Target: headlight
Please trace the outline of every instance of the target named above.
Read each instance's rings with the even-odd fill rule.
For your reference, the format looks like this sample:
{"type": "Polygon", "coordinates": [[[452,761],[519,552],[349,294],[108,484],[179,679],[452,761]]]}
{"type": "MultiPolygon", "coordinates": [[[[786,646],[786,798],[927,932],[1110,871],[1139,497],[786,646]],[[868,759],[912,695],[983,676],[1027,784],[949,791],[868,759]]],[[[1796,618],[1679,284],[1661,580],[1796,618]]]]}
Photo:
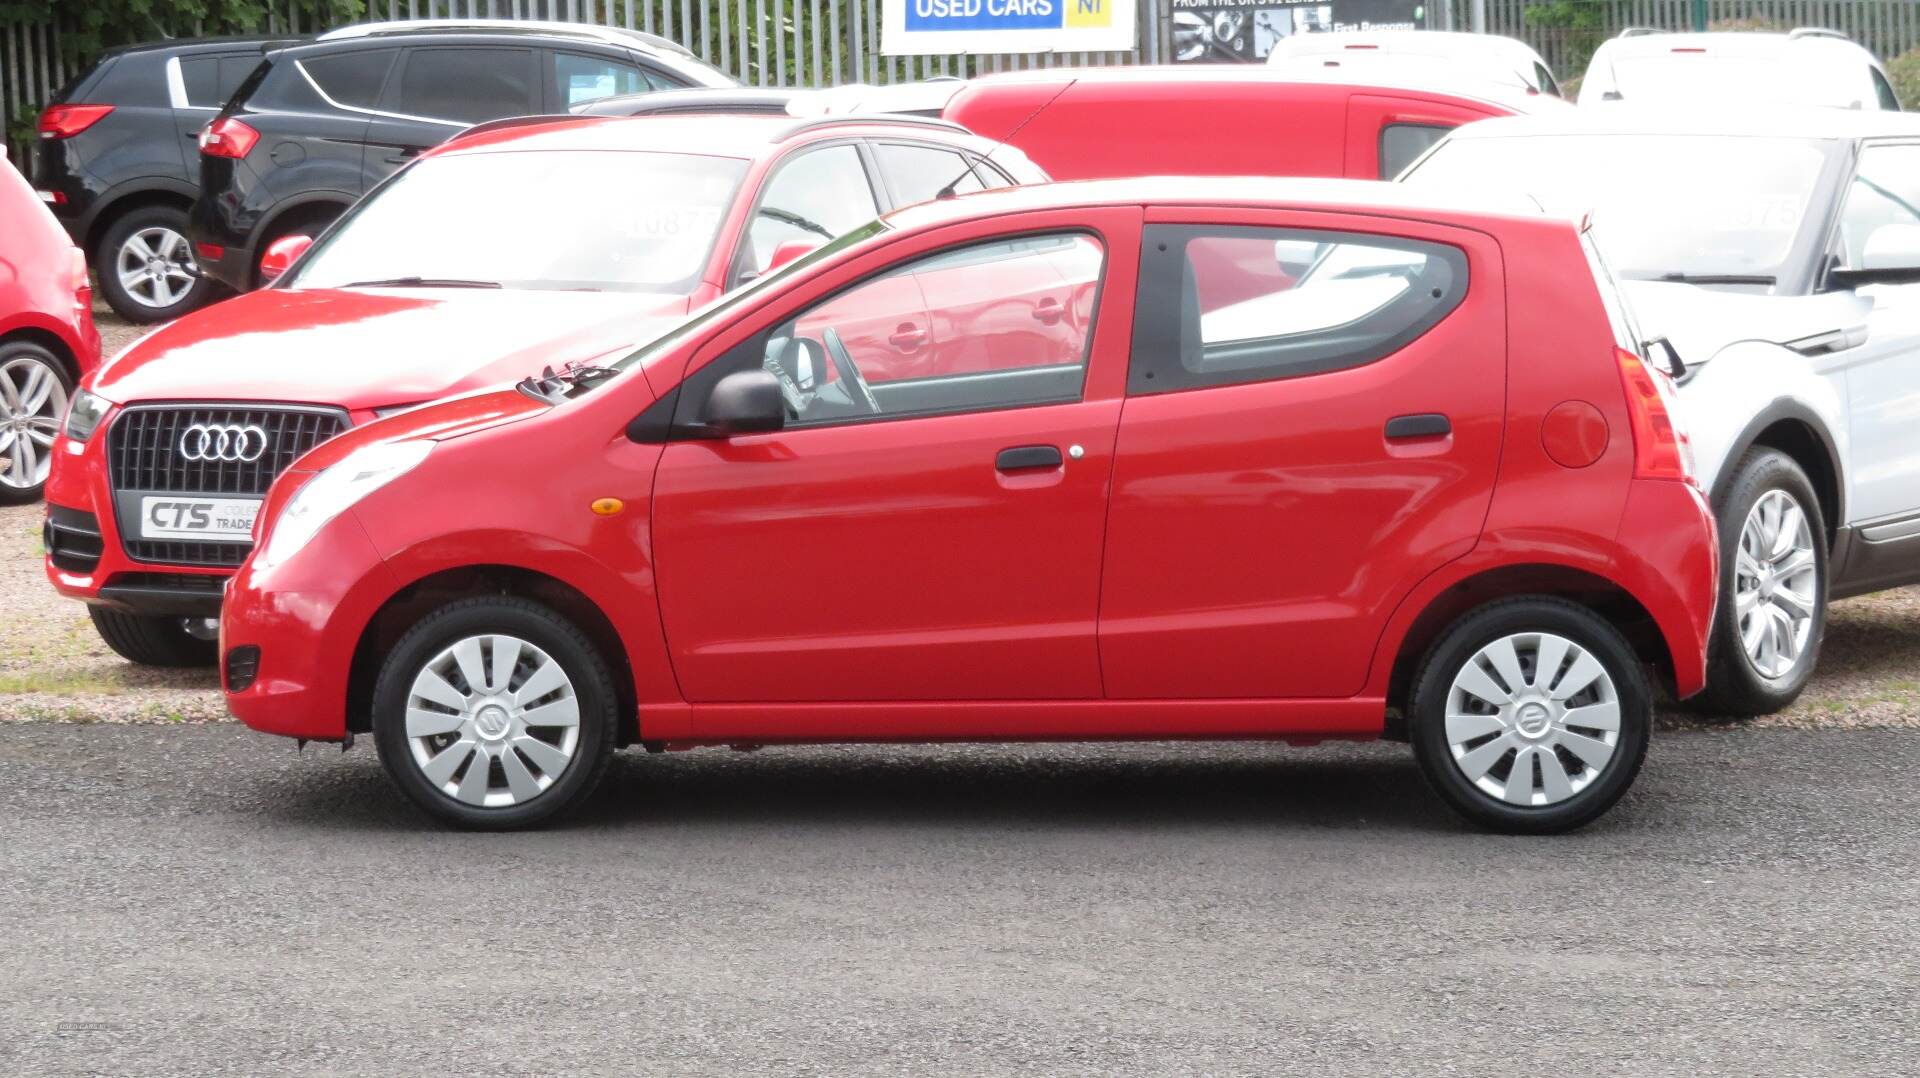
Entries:
{"type": "Polygon", "coordinates": [[[426,458],[433,444],[429,441],[417,440],[392,443],[376,443],[354,451],[307,482],[269,523],[270,530],[257,563],[262,568],[283,562],[303,548],[323,526],[364,497],[409,471],[426,458]]]}
{"type": "Polygon", "coordinates": [[[71,399],[68,411],[63,424],[63,432],[67,438],[80,443],[86,442],[94,432],[103,416],[113,406],[110,401],[86,391],[79,391],[71,399]]]}

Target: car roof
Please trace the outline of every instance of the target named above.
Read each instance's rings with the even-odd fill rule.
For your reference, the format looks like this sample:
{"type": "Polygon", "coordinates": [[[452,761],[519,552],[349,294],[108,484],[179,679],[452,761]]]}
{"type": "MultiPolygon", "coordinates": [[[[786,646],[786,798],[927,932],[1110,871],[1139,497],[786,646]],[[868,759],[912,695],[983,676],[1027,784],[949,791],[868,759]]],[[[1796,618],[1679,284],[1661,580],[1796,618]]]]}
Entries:
{"type": "Polygon", "coordinates": [[[1539,59],[1535,50],[1520,40],[1502,35],[1424,30],[1358,30],[1296,34],[1278,39],[1270,55],[1319,57],[1356,51],[1377,50],[1393,54],[1439,57],[1475,56],[1481,58],[1497,58],[1503,62],[1521,62],[1529,65],[1539,59]]]}
{"type": "Polygon", "coordinates": [[[767,113],[667,114],[644,116],[559,116],[525,117],[486,123],[456,136],[437,151],[436,156],[497,150],[607,150],[676,152],[758,159],[793,139],[817,132],[824,136],[916,136],[964,145],[983,151],[995,144],[951,123],[896,116],[844,116],[810,119],[767,113]]]}
{"type": "Polygon", "coordinates": [[[1557,134],[1607,134],[1716,135],[1841,140],[1920,136],[1920,113],[1826,108],[1814,106],[1770,106],[1763,108],[1701,107],[1697,109],[1669,107],[1638,106],[1623,102],[1601,108],[1583,107],[1542,114],[1481,120],[1456,129],[1448,138],[1503,137],[1557,134]]]}
{"type": "Polygon", "coordinates": [[[1841,51],[1872,56],[1864,47],[1835,31],[1803,28],[1786,33],[1730,31],[1672,33],[1657,31],[1634,31],[1608,40],[1603,46],[1609,59],[1670,54],[1677,50],[1703,50],[1714,54],[1749,57],[1781,56],[1794,51],[1841,51]]]}
{"type": "Polygon", "coordinates": [[[655,51],[693,57],[693,52],[669,38],[637,30],[588,22],[471,18],[431,18],[357,23],[331,30],[318,36],[317,40],[327,41],[399,35],[481,33],[523,34],[588,40],[624,46],[638,46],[655,51]]]}
{"type": "Polygon", "coordinates": [[[1160,176],[1061,182],[1001,188],[908,206],[889,215],[888,220],[899,227],[928,227],[1027,211],[1121,205],[1334,209],[1383,215],[1487,222],[1556,219],[1527,197],[1506,191],[1474,192],[1423,189],[1401,184],[1366,180],[1304,178],[1160,176]]]}
{"type": "Polygon", "coordinates": [[[296,35],[233,35],[226,36],[150,41],[115,47],[102,52],[101,60],[111,57],[157,52],[181,54],[202,51],[216,51],[220,49],[246,45],[272,46],[304,43],[306,39],[296,35]]]}
{"type": "Polygon", "coordinates": [[[975,77],[970,83],[983,87],[1028,84],[1057,84],[1075,82],[1108,85],[1168,86],[1233,84],[1254,87],[1312,87],[1341,86],[1364,90],[1380,90],[1481,101],[1521,112],[1540,107],[1545,95],[1504,87],[1481,78],[1455,78],[1434,75],[1426,70],[1403,78],[1384,71],[1346,72],[1338,68],[1273,70],[1265,65],[1222,65],[1139,65],[1084,68],[1053,68],[991,74],[975,77]]]}

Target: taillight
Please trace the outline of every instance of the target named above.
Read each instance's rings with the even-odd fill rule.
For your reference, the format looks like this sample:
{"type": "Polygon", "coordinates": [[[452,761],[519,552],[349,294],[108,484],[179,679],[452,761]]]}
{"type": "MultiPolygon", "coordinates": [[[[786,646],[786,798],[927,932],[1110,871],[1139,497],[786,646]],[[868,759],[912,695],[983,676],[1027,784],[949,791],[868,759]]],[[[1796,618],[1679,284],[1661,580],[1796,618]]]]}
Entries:
{"type": "Polygon", "coordinates": [[[71,137],[84,131],[113,111],[114,106],[95,104],[56,104],[48,106],[41,114],[38,123],[39,137],[45,139],[62,139],[71,137]]]}
{"type": "Polygon", "coordinates": [[[222,118],[212,122],[202,132],[199,139],[199,148],[202,153],[210,156],[237,159],[244,158],[252,150],[259,140],[259,132],[240,121],[232,118],[222,118]]]}
{"type": "Polygon", "coordinates": [[[1674,396],[1671,378],[1647,364],[1638,354],[1623,348],[1616,348],[1616,354],[1626,395],[1635,452],[1635,477],[1643,479],[1693,480],[1692,454],[1688,438],[1675,421],[1672,407],[1674,396]]]}
{"type": "Polygon", "coordinates": [[[91,285],[84,253],[77,247],[69,247],[69,284],[74,297],[75,311],[90,311],[92,306],[91,285]]]}

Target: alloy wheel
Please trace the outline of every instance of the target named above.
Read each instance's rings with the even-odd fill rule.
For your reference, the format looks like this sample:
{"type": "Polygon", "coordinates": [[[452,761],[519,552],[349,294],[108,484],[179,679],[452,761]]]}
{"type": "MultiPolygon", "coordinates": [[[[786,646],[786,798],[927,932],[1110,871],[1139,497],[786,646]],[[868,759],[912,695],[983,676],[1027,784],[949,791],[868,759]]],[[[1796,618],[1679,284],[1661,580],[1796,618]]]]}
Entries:
{"type": "Polygon", "coordinates": [[[1743,651],[1756,673],[1774,680],[1788,675],[1799,662],[1811,639],[1817,595],[1817,560],[1811,528],[1804,510],[1793,496],[1782,489],[1767,490],[1753,505],[1742,527],[1735,565],[1734,605],[1743,651]]]}
{"type": "Polygon", "coordinates": [[[14,490],[31,490],[46,482],[51,460],[51,447],[67,409],[68,395],[60,376],[41,358],[21,355],[0,365],[0,483],[14,490]]]}
{"type": "Polygon", "coordinates": [[[1576,796],[1599,778],[1615,755],[1620,739],[1621,709],[1614,680],[1601,661],[1577,643],[1552,633],[1532,632],[1507,635],[1482,647],[1455,673],[1446,699],[1445,738],[1454,765],[1469,782],[1491,797],[1517,807],[1552,806],[1576,796]]]}
{"type": "Polygon", "coordinates": [[[409,690],[405,719],[406,738],[415,765],[434,787],[460,803],[493,809],[523,804],[546,792],[574,761],[580,733],[579,701],[572,680],[558,662],[534,644],[510,635],[492,634],[464,638],[438,653],[416,675],[409,690]]]}
{"type": "Polygon", "coordinates": [[[152,226],[131,233],[121,245],[115,257],[115,269],[120,285],[133,300],[143,306],[156,309],[172,307],[186,296],[198,283],[188,269],[192,262],[190,246],[185,236],[165,226],[152,226]]]}

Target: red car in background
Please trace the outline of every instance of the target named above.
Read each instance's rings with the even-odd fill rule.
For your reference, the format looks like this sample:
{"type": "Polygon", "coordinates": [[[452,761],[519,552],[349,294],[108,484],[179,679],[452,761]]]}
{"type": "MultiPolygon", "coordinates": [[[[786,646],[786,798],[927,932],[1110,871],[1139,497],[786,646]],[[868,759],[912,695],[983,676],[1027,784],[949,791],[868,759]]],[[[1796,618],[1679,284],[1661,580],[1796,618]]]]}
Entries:
{"type": "Polygon", "coordinates": [[[45,485],[53,457],[54,442],[73,387],[98,364],[100,343],[91,313],[92,293],[83,255],[11,162],[0,163],[0,505],[37,501],[45,485]]]}
{"type": "MultiPolygon", "coordinates": [[[[1648,745],[1655,683],[1683,698],[1700,690],[1717,576],[1713,525],[1670,411],[1668,377],[1642,360],[1606,275],[1576,224],[1520,206],[1437,200],[1395,184],[1186,178],[1027,187],[923,204],[886,216],[755,282],[607,366],[438,403],[337,437],[284,472],[269,492],[257,547],[231,583],[221,625],[224,685],[232,712],[262,732],[339,743],[370,732],[393,780],[423,808],[463,827],[528,826],[580,801],[615,748],[843,741],[1405,737],[1443,798],[1481,824],[1527,833],[1576,827],[1606,810],[1631,783],[1648,745]],[[1065,335],[1017,333],[966,287],[1083,275],[1093,301],[1051,323],[1065,335]],[[884,379],[847,339],[926,316],[944,350],[933,368],[884,379]]],[[[1020,304],[1031,325],[1055,317],[1020,304]]]]}
{"type": "Polygon", "coordinates": [[[979,134],[1017,146],[1056,180],[1176,174],[1285,176],[1390,179],[1454,127],[1474,120],[1573,107],[1556,97],[1475,81],[1392,81],[1377,71],[1360,77],[1339,71],[1282,73],[1236,65],[1041,69],[984,76],[965,82],[941,114],[979,134]]]}
{"type": "MultiPolygon", "coordinates": [[[[320,240],[286,236],[268,254],[275,285],[190,314],[145,338],[87,380],[57,444],[49,494],[46,571],[60,593],[84,601],[101,636],[126,659],[156,665],[210,664],[222,585],[249,550],[254,516],[273,478],[308,449],[348,428],[433,399],[556,367],[585,366],[624,355],[690,311],[894,207],[955,192],[1045,179],[1024,157],[937,119],[840,117],[812,120],[766,115],[678,115],[640,118],[552,117],[484,124],[422,155],[347,213],[320,240]]],[[[953,328],[913,300],[879,323],[847,329],[847,345],[889,377],[912,377],[945,363],[953,328]]],[[[980,317],[1019,318],[1016,332],[1043,337],[1085,317],[1088,296],[1056,272],[981,301],[980,317]]],[[[932,271],[901,285],[903,298],[946,287],[932,271]]],[[[833,381],[831,371],[796,369],[796,382],[833,381]]]]}

